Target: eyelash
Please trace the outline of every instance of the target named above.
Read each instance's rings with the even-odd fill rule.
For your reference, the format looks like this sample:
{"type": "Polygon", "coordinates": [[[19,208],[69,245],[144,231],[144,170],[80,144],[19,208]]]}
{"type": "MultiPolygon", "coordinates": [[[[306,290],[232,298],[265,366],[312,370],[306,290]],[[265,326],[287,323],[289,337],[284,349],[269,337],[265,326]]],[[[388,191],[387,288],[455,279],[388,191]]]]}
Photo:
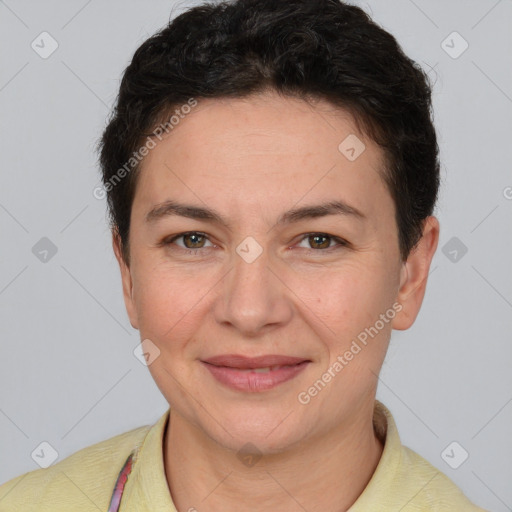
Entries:
{"type": "MultiPolygon", "coordinates": [[[[328,238],[337,243],[339,245],[321,249],[306,249],[307,252],[314,253],[329,252],[340,249],[340,248],[349,247],[350,244],[345,240],[330,234],[321,232],[312,232],[303,235],[298,244],[310,237],[317,236],[328,238]]],[[[207,234],[199,231],[188,231],[175,235],[169,239],[164,239],[160,245],[165,246],[171,245],[177,240],[187,235],[198,235],[205,238],[209,241],[207,234]]],[[[209,247],[193,248],[188,248],[177,246],[180,249],[192,255],[197,255],[201,251],[209,247]]]]}

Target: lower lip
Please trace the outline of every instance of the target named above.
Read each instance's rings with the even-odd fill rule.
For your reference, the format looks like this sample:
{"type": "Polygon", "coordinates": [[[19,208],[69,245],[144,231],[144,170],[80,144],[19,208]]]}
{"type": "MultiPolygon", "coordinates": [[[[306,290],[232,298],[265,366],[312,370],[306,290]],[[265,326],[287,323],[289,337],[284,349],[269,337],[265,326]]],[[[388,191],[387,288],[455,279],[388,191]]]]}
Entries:
{"type": "Polygon", "coordinates": [[[264,373],[248,372],[239,370],[234,368],[218,366],[203,362],[202,363],[218,381],[235,390],[247,392],[257,392],[269,390],[283,383],[292,379],[304,370],[310,361],[305,361],[296,365],[288,367],[284,367],[264,373]]]}

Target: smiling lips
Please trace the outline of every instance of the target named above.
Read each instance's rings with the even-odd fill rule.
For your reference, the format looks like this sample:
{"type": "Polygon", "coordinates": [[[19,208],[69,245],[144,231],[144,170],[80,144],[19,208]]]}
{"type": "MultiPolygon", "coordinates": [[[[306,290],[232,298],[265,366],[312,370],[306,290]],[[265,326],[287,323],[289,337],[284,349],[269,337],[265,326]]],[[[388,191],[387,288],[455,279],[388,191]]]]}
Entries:
{"type": "Polygon", "coordinates": [[[252,358],[231,354],[212,357],[201,362],[219,382],[235,390],[249,392],[256,392],[268,390],[293,378],[305,369],[311,361],[303,358],[275,355],[269,355],[252,358]]]}

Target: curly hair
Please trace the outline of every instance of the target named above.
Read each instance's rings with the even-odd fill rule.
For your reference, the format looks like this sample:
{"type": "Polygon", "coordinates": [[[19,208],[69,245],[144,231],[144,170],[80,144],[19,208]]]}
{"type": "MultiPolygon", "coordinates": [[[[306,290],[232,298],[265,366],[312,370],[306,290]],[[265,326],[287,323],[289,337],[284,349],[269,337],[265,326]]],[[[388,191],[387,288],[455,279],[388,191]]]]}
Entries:
{"type": "Polygon", "coordinates": [[[123,75],[115,106],[97,146],[103,182],[106,189],[111,228],[119,236],[124,260],[129,264],[129,234],[131,209],[141,163],[132,157],[145,137],[155,137],[155,130],[175,108],[201,98],[241,98],[270,89],[282,95],[306,100],[321,99],[352,114],[359,129],[382,148],[385,162],[383,178],[394,202],[400,253],[403,262],[421,239],[424,221],[433,212],[439,188],[439,150],[432,118],[431,87],[428,77],[417,63],[406,56],[394,37],[378,25],[361,9],[338,0],[237,0],[205,3],[187,10],[175,18],[138,48],[123,75]],[[131,161],[125,178],[114,183],[112,178],[131,161]]]}

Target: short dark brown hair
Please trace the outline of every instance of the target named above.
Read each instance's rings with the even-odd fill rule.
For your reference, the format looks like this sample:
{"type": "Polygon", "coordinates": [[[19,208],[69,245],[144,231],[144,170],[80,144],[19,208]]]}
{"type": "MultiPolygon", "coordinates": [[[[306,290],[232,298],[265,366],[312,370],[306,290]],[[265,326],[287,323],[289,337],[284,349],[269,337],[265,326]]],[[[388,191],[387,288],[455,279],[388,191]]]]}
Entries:
{"type": "Polygon", "coordinates": [[[366,134],[382,148],[386,163],[383,175],[395,205],[400,254],[404,261],[421,238],[424,220],[433,212],[439,188],[439,151],[432,119],[431,86],[428,77],[419,65],[405,55],[393,36],[379,26],[361,9],[338,0],[237,0],[214,3],[210,2],[191,8],[178,16],[138,48],[123,75],[115,107],[98,144],[103,183],[106,189],[111,226],[119,236],[125,261],[129,264],[129,234],[131,209],[140,165],[132,157],[145,137],[154,137],[156,129],[176,107],[204,98],[240,98],[271,89],[283,95],[307,100],[313,98],[323,99],[350,112],[366,134]],[[124,179],[113,180],[122,168],[129,171],[124,179]]]}

